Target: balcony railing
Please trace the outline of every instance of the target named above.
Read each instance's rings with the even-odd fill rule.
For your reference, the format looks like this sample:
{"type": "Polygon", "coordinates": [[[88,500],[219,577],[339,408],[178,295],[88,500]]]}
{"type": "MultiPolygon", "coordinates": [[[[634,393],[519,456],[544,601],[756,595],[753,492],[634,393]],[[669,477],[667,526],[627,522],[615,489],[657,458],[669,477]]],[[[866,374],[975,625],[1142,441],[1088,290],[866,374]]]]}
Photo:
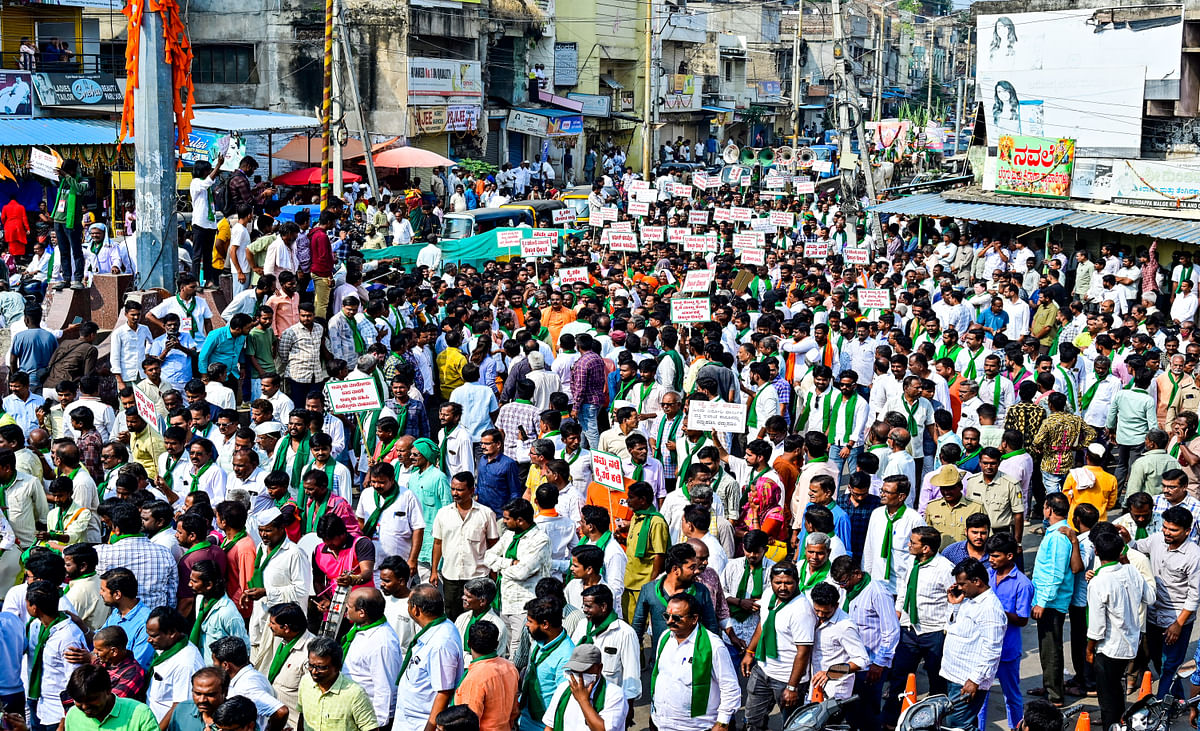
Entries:
{"type": "Polygon", "coordinates": [[[0,58],[0,68],[7,70],[27,70],[54,73],[106,73],[123,78],[125,74],[124,59],[123,55],[102,54],[73,54],[69,60],[43,61],[40,54],[32,59],[24,58],[20,53],[1,53],[0,58]]]}

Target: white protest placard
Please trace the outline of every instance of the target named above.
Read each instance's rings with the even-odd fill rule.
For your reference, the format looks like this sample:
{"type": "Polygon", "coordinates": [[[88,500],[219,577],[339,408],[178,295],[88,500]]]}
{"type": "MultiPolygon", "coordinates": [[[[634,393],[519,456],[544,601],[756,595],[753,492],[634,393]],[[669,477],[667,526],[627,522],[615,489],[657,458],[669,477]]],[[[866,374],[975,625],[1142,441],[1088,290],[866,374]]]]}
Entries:
{"type": "Polygon", "coordinates": [[[525,232],[521,230],[510,230],[506,231],[498,231],[496,235],[498,247],[511,247],[520,246],[522,241],[525,237],[525,232]]]}
{"type": "Polygon", "coordinates": [[[630,215],[641,216],[649,215],[650,209],[650,204],[644,201],[630,200],[627,207],[628,212],[630,215]]]}
{"type": "Polygon", "coordinates": [[[610,489],[620,491],[624,489],[624,480],[620,458],[615,455],[597,450],[592,450],[591,453],[593,481],[610,489]]]}
{"type": "Polygon", "coordinates": [[[667,239],[668,243],[677,244],[682,244],[690,233],[689,229],[681,227],[669,227],[667,230],[667,239]]]}
{"type": "Polygon", "coordinates": [[[732,237],[732,241],[734,249],[740,249],[762,245],[759,234],[755,232],[735,232],[732,237]]]}
{"type": "Polygon", "coordinates": [[[631,221],[616,221],[618,222],[613,222],[610,228],[614,232],[631,233],[633,230],[631,221]]]}
{"type": "Polygon", "coordinates": [[[579,283],[587,285],[589,280],[587,267],[568,267],[560,270],[560,282],[564,285],[579,283]]]}
{"type": "Polygon", "coordinates": [[[743,248],[740,255],[742,263],[747,265],[760,266],[765,264],[765,249],[755,247],[743,248]]]}
{"type": "Polygon", "coordinates": [[[714,233],[708,233],[704,235],[706,239],[706,251],[715,253],[720,251],[720,239],[718,234],[714,233]]]}
{"type": "Polygon", "coordinates": [[[891,306],[890,297],[890,291],[886,289],[858,288],[857,293],[859,306],[860,310],[864,311],[868,309],[887,309],[891,306]]]}
{"type": "Polygon", "coordinates": [[[649,190],[651,186],[649,182],[641,179],[632,180],[627,187],[631,191],[649,190]]]}
{"type": "Polygon", "coordinates": [[[549,257],[553,255],[553,247],[557,239],[549,240],[543,237],[536,237],[538,231],[534,231],[535,237],[521,241],[521,257],[526,258],[549,257]]]}
{"type": "Polygon", "coordinates": [[[135,386],[133,389],[135,398],[135,405],[139,416],[150,425],[157,429],[158,425],[158,417],[154,403],[149,396],[144,393],[141,389],[135,386]]]}
{"type": "Polygon", "coordinates": [[[609,237],[609,250],[614,251],[638,252],[637,237],[632,232],[620,232],[612,231],[609,237]]]}
{"type": "Polygon", "coordinates": [[[870,265],[870,252],[868,248],[846,247],[843,251],[844,259],[847,264],[851,264],[870,265]]]}
{"type": "Polygon", "coordinates": [[[731,209],[727,208],[716,208],[713,212],[713,221],[718,223],[725,222],[730,222],[734,221],[731,209]]]}
{"type": "Polygon", "coordinates": [[[744,171],[739,181],[739,187],[749,187],[752,182],[752,174],[744,171]]]}
{"type": "Polygon", "coordinates": [[[662,226],[643,226],[640,230],[642,242],[663,242],[665,235],[665,228],[662,226]]]}
{"type": "Polygon", "coordinates": [[[552,214],[552,220],[555,225],[570,223],[575,223],[577,219],[574,209],[569,208],[555,209],[552,214]]]}
{"type": "Polygon", "coordinates": [[[773,232],[776,227],[775,225],[771,223],[769,217],[756,217],[751,220],[751,229],[756,232],[773,232]]]}
{"type": "Polygon", "coordinates": [[[779,189],[784,188],[786,184],[786,180],[784,177],[776,175],[768,175],[765,180],[764,185],[766,188],[775,189],[779,189]]]}
{"type": "Polygon", "coordinates": [[[747,432],[747,403],[729,403],[721,401],[692,401],[689,405],[687,429],[691,430],[742,433],[747,432]]]}
{"type": "Polygon", "coordinates": [[[330,412],[337,414],[351,413],[377,410],[382,408],[382,397],[379,393],[374,379],[368,378],[361,378],[352,380],[328,382],[325,387],[329,398],[330,412]]]}
{"type": "Polygon", "coordinates": [[[820,241],[816,242],[805,242],[804,247],[804,256],[808,258],[824,258],[828,256],[829,248],[829,242],[825,241],[820,241]]]}
{"type": "Polygon", "coordinates": [[[794,226],[795,215],[792,211],[770,211],[768,219],[773,226],[790,227],[794,226]]]}
{"type": "Polygon", "coordinates": [[[640,190],[636,190],[633,197],[637,200],[652,204],[658,200],[658,191],[651,188],[640,190]]]}
{"type": "Polygon", "coordinates": [[[826,173],[832,171],[832,161],[828,160],[814,160],[812,167],[812,171],[820,173],[826,173]]]}
{"type": "Polygon", "coordinates": [[[683,245],[684,252],[703,253],[707,251],[708,243],[707,237],[703,235],[686,235],[683,245]]]}
{"type": "Polygon", "coordinates": [[[748,207],[738,207],[736,206],[731,208],[732,220],[739,222],[748,222],[751,220],[753,211],[748,207]]]}
{"type": "Polygon", "coordinates": [[[29,171],[34,174],[53,181],[58,181],[59,177],[56,171],[59,164],[58,160],[55,156],[36,147],[31,147],[29,155],[29,171]]]}
{"type": "Polygon", "coordinates": [[[692,191],[692,186],[685,183],[676,183],[670,183],[670,192],[672,196],[679,197],[690,198],[692,191]]]}
{"type": "Polygon", "coordinates": [[[693,185],[701,190],[705,190],[710,187],[712,187],[712,181],[706,173],[694,173],[692,180],[693,185]]]}
{"type": "Polygon", "coordinates": [[[599,217],[601,221],[615,222],[618,220],[619,214],[618,208],[614,206],[604,206],[599,211],[599,217]]]}
{"type": "Polygon", "coordinates": [[[803,180],[803,179],[795,184],[795,194],[814,194],[815,190],[815,183],[811,180],[803,180]]]}
{"type": "Polygon", "coordinates": [[[711,284],[715,278],[715,270],[711,269],[691,269],[686,272],[681,292],[707,292],[711,284]]]}
{"type": "Polygon", "coordinates": [[[711,321],[711,303],[708,297],[677,298],[671,298],[671,320],[675,323],[695,323],[711,321]]]}
{"type": "Polygon", "coordinates": [[[698,225],[708,225],[708,210],[690,210],[689,215],[688,223],[693,226],[698,225]]]}

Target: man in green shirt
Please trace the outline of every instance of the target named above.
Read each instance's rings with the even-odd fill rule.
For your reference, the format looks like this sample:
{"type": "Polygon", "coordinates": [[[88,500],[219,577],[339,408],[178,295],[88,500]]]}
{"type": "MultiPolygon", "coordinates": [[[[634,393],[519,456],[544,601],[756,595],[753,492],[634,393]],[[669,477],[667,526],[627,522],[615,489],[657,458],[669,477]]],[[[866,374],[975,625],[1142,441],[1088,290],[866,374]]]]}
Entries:
{"type": "Polygon", "coordinates": [[[277,374],[275,363],[278,339],[272,326],[274,309],[264,304],[259,310],[254,324],[247,335],[245,347],[246,358],[250,366],[251,392],[253,398],[261,398],[261,381],[264,377],[277,374]]]}
{"type": "Polygon", "coordinates": [[[340,645],[334,640],[327,638],[317,638],[309,643],[309,677],[302,679],[299,690],[298,709],[301,716],[297,727],[303,731],[374,731],[379,725],[370,699],[363,688],[342,674],[343,655],[340,645]]]}
{"type": "Polygon", "coordinates": [[[113,692],[108,672],[100,665],[87,664],[81,666],[72,673],[67,685],[67,693],[75,704],[65,715],[65,731],[158,731],[158,723],[148,706],[133,699],[116,696],[113,692]]]}

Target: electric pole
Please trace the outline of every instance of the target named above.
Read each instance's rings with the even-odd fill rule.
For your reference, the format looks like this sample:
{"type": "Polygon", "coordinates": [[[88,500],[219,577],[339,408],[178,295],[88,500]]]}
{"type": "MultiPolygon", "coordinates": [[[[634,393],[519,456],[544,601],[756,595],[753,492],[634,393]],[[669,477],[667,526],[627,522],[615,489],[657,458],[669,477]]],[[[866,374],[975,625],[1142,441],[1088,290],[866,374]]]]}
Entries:
{"type": "Polygon", "coordinates": [[[801,85],[800,74],[801,70],[800,55],[802,40],[803,0],[799,0],[796,13],[796,21],[793,44],[791,94],[793,105],[793,146],[799,146],[799,142],[801,127],[800,93],[801,85]]]}
{"type": "Polygon", "coordinates": [[[343,119],[344,104],[341,97],[343,89],[341,65],[344,61],[341,43],[342,30],[340,21],[341,7],[339,0],[333,0],[333,35],[331,89],[332,102],[331,115],[331,124],[336,123],[337,127],[333,132],[330,149],[332,176],[332,191],[337,197],[342,198],[344,191],[342,147],[345,131],[343,119]]]}
{"type": "Polygon", "coordinates": [[[642,153],[642,172],[644,180],[649,180],[653,153],[653,109],[656,99],[657,74],[653,58],[654,12],[655,0],[648,0],[646,22],[643,34],[644,50],[644,86],[643,115],[641,135],[642,153]]]}
{"type": "MultiPolygon", "coordinates": [[[[870,161],[870,152],[863,122],[862,104],[854,77],[845,54],[845,40],[839,0],[832,0],[831,14],[833,23],[835,76],[838,82],[837,109],[839,139],[838,160],[841,184],[843,209],[849,208],[855,213],[863,210],[856,193],[855,178],[858,167],[864,176],[867,197],[873,202],[877,199],[870,161]],[[852,151],[852,137],[855,133],[858,137],[859,155],[856,161],[852,151]]],[[[883,240],[878,215],[868,214],[866,219],[877,244],[883,240]]],[[[856,234],[851,230],[852,243],[856,234]]]]}
{"type": "MultiPolygon", "coordinates": [[[[135,202],[138,219],[136,242],[139,278],[135,285],[140,289],[159,288],[174,292],[178,263],[178,253],[175,197],[176,179],[176,137],[173,101],[179,92],[174,88],[172,68],[164,59],[164,21],[160,12],[145,9],[139,32],[138,83],[134,91],[135,202]]],[[[224,162],[223,158],[214,162],[218,167],[224,162]]]]}
{"type": "Polygon", "coordinates": [[[373,163],[371,136],[367,126],[366,117],[359,95],[348,40],[348,34],[345,30],[344,8],[339,8],[339,44],[346,74],[347,82],[344,86],[349,89],[350,96],[355,108],[361,140],[363,144],[369,185],[374,196],[379,197],[379,190],[376,171],[373,163]]]}
{"type": "Polygon", "coordinates": [[[331,131],[333,56],[333,34],[334,0],[325,0],[325,14],[323,64],[323,95],[321,111],[322,135],[322,153],[320,203],[322,212],[327,207],[330,189],[331,131]]]}

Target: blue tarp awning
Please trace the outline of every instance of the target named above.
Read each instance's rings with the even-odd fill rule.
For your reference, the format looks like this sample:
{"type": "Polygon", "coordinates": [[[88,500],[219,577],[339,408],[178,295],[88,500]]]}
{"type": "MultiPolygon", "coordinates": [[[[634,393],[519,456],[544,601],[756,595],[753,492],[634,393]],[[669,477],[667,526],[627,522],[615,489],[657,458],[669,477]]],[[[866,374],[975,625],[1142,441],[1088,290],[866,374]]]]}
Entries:
{"type": "Polygon", "coordinates": [[[211,107],[195,109],[192,127],[221,131],[245,133],[253,132],[298,131],[320,126],[320,121],[315,117],[288,114],[250,108],[232,107],[211,107]]]}
{"type": "Polygon", "coordinates": [[[576,117],[580,116],[582,112],[560,110],[544,108],[517,108],[520,111],[549,118],[576,117]]]}
{"type": "Polygon", "coordinates": [[[873,213],[900,214],[915,216],[948,217],[1038,228],[1042,226],[1057,225],[1083,229],[1090,229],[1176,241],[1200,245],[1200,220],[1193,220],[1119,213],[1108,213],[1055,208],[946,200],[940,193],[924,193],[879,203],[869,208],[873,213]]]}
{"type": "Polygon", "coordinates": [[[32,119],[0,119],[0,146],[17,146],[21,147],[67,145],[108,145],[117,143],[118,123],[114,121],[88,119],[34,118],[32,119]]]}
{"type": "Polygon", "coordinates": [[[874,213],[900,214],[920,216],[947,217],[996,223],[1034,227],[1055,223],[1071,215],[1072,211],[1064,209],[951,201],[944,199],[940,193],[925,193],[883,202],[869,208],[874,213]]]}
{"type": "Polygon", "coordinates": [[[717,106],[711,105],[704,105],[700,108],[704,111],[712,112],[717,113],[727,113],[735,111],[734,109],[730,108],[725,108],[717,106]]]}
{"type": "Polygon", "coordinates": [[[1087,229],[1096,229],[1132,235],[1138,235],[1200,245],[1200,221],[1150,216],[1088,212],[1072,212],[1058,224],[1087,229]]]}

